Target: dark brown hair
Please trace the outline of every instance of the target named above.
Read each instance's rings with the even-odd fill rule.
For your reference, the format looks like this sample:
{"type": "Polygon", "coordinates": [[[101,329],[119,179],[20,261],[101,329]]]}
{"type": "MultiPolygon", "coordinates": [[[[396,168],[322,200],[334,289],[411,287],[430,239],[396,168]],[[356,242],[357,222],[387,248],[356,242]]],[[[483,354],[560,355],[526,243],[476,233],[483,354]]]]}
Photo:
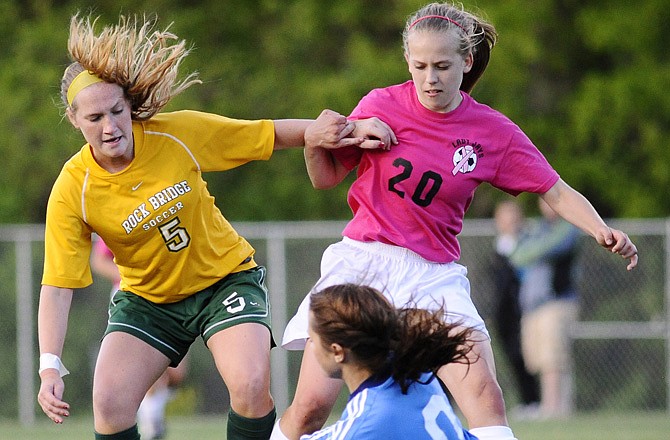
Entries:
{"type": "Polygon", "coordinates": [[[471,329],[465,328],[456,323],[444,322],[444,310],[429,311],[412,307],[397,309],[375,288],[353,284],[333,285],[311,295],[310,305],[312,330],[319,335],[325,345],[336,343],[349,350],[359,364],[374,373],[390,367],[392,377],[400,384],[403,393],[426,372],[436,373],[441,366],[455,362],[469,363],[467,356],[471,349],[471,329]]]}

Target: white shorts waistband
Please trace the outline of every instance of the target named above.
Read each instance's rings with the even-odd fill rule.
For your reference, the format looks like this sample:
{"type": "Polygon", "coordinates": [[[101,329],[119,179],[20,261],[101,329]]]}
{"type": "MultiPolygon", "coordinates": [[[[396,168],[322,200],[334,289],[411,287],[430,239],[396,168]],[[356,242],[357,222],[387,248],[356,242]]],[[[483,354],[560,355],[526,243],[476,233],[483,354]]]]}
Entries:
{"type": "Polygon", "coordinates": [[[419,263],[440,265],[438,264],[452,264],[450,263],[440,263],[428,260],[412,250],[399,246],[374,241],[366,242],[355,240],[345,236],[342,240],[343,243],[361,250],[377,255],[395,259],[407,261],[408,260],[419,263]]]}

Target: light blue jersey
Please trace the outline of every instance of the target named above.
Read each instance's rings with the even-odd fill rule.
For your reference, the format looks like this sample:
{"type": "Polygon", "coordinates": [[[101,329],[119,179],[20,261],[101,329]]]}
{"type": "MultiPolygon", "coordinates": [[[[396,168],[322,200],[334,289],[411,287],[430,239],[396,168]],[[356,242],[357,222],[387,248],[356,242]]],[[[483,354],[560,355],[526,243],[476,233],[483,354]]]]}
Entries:
{"type": "MultiPolygon", "coordinates": [[[[300,440],[408,440],[476,440],[476,437],[463,428],[459,420],[454,413],[447,397],[437,380],[432,380],[428,384],[414,383],[410,386],[406,395],[402,394],[400,386],[391,378],[375,383],[369,380],[365,382],[350,396],[349,401],[339,421],[332,425],[311,435],[302,436],[300,440]]],[[[431,376],[427,374],[422,377],[422,381],[428,380],[431,376]]]]}

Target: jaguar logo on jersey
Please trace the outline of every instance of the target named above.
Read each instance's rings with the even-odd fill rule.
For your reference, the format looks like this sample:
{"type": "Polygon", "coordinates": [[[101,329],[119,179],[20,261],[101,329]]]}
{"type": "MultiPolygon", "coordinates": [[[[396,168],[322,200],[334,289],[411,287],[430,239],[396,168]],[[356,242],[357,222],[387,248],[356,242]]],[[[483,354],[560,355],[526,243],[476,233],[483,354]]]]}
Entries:
{"type": "Polygon", "coordinates": [[[454,167],[451,173],[455,176],[459,173],[468,173],[473,171],[477,164],[479,158],[483,157],[483,149],[481,145],[475,142],[472,142],[466,139],[460,139],[452,144],[455,149],[453,157],[453,163],[454,167]]]}

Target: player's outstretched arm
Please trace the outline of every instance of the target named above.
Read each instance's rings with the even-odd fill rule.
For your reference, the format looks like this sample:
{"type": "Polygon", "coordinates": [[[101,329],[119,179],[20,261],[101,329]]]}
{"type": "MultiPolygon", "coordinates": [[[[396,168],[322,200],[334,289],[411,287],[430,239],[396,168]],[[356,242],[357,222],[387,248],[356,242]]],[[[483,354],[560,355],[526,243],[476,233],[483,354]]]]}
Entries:
{"type": "Polygon", "coordinates": [[[318,118],[306,129],[304,138],[305,146],[318,147],[326,149],[333,149],[351,146],[355,146],[366,149],[390,149],[397,141],[396,136],[388,125],[376,117],[358,120],[349,120],[344,116],[334,111],[327,109],[322,111],[318,118]]]}
{"type": "Polygon", "coordinates": [[[331,110],[324,110],[314,122],[305,130],[305,160],[310,179],[314,187],[318,189],[327,189],[335,186],[340,183],[349,172],[331,153],[330,150],[345,147],[356,147],[366,149],[380,149],[387,150],[397,143],[396,136],[388,125],[377,118],[373,118],[351,121],[338,113],[331,110]]]}
{"type": "Polygon", "coordinates": [[[607,225],[589,201],[580,193],[572,188],[560,178],[557,183],[548,191],[541,196],[549,206],[566,220],[578,227],[591,236],[603,247],[629,260],[627,269],[632,270],[638,264],[638,252],[635,245],[623,231],[611,228],[607,225]]]}
{"type": "Polygon", "coordinates": [[[350,121],[345,117],[334,111],[326,109],[322,111],[316,120],[292,119],[282,119],[274,121],[275,129],[275,150],[301,146],[305,145],[318,146],[325,149],[331,149],[354,146],[366,149],[388,149],[397,142],[395,135],[387,124],[377,118],[350,121]]]}
{"type": "Polygon", "coordinates": [[[40,348],[40,375],[41,383],[38,395],[38,401],[45,414],[53,421],[58,424],[63,423],[65,417],[69,417],[69,404],[63,401],[64,384],[62,377],[67,371],[60,361],[67,325],[69,311],[73,293],[72,289],[68,289],[45,285],[41,288],[38,315],[38,336],[40,348]]]}

